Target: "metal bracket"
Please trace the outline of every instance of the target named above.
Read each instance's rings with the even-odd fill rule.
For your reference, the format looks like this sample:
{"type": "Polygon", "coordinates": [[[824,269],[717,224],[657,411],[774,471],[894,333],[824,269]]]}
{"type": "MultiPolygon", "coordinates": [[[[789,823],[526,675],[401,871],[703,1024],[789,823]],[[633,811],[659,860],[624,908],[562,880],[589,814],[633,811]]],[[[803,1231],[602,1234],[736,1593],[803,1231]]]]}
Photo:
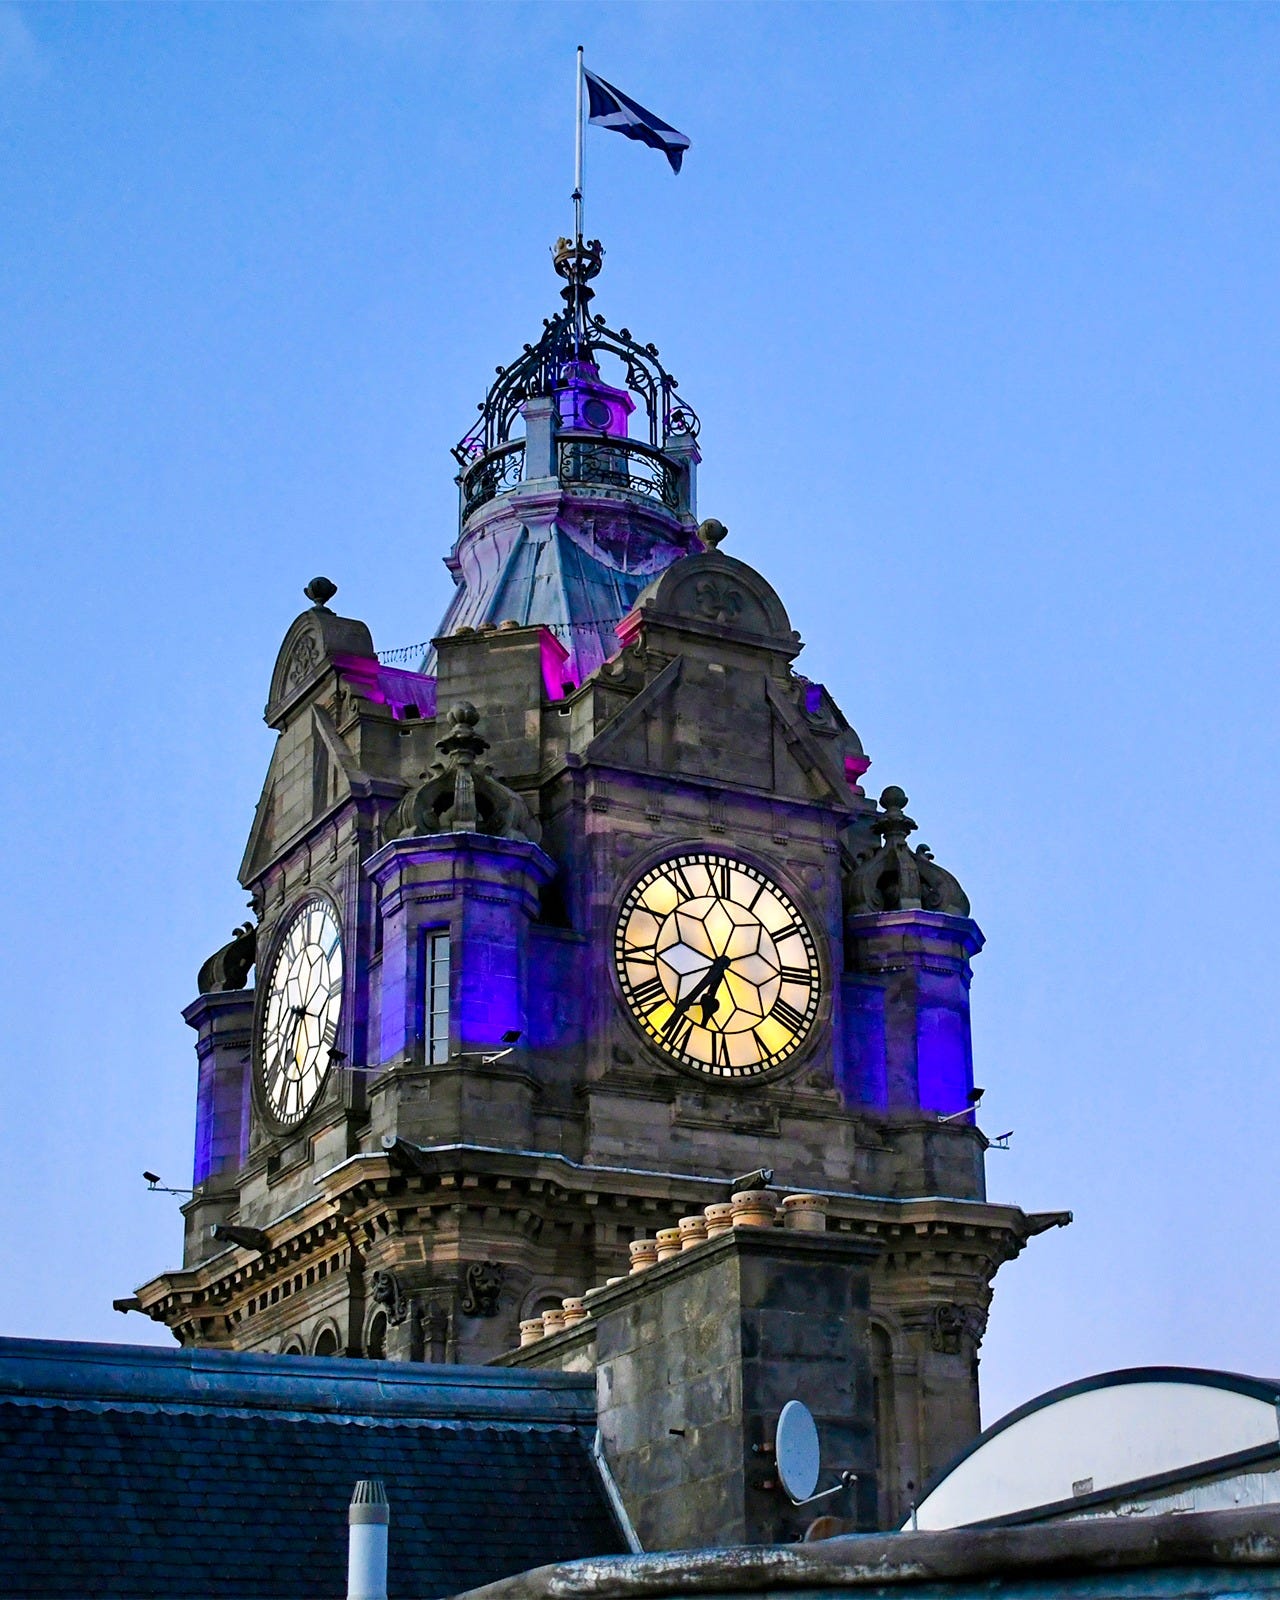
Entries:
{"type": "Polygon", "coordinates": [[[797,1500],[788,1493],[788,1498],[793,1506],[803,1507],[836,1494],[855,1485],[858,1480],[858,1474],[850,1470],[841,1471],[839,1483],[826,1491],[822,1491],[805,1499],[797,1500]]]}

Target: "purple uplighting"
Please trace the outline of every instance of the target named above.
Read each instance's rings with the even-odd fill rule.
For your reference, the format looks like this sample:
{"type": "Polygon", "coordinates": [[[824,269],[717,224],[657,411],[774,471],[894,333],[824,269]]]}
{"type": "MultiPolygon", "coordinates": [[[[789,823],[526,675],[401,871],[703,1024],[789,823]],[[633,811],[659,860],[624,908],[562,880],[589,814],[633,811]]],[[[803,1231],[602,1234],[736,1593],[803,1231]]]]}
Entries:
{"type": "Polygon", "coordinates": [[[372,703],[388,705],[397,721],[408,717],[430,719],[436,715],[436,679],[419,673],[383,666],[376,658],[347,655],[334,655],[334,664],[357,693],[372,703]]]}
{"type": "Polygon", "coordinates": [[[571,664],[570,653],[549,628],[543,627],[539,629],[540,639],[541,665],[544,689],[548,699],[552,701],[562,700],[567,692],[578,687],[578,680],[571,664]]]}

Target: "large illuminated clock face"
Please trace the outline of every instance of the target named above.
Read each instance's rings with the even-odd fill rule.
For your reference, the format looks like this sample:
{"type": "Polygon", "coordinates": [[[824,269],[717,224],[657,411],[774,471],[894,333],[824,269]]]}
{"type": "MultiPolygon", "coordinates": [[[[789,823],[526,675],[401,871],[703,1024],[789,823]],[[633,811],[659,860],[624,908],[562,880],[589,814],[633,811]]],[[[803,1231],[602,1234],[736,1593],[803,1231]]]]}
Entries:
{"type": "Polygon", "coordinates": [[[716,1077],[745,1078],[781,1065],[803,1045],[818,1010],[821,982],[815,942],[804,919],[783,889],[761,871],[727,855],[707,852],[680,855],[651,869],[634,884],[623,905],[616,931],[615,963],[622,994],[637,1023],[655,1046],[682,1065],[716,1077]]]}
{"type": "Polygon", "coordinates": [[[266,999],[261,1018],[258,1055],[259,1082],[265,1105],[279,1123],[298,1123],[314,1105],[328,1072],[331,1052],[336,1040],[342,996],[343,956],[340,926],[330,902],[318,897],[306,902],[291,916],[268,974],[266,999]]]}

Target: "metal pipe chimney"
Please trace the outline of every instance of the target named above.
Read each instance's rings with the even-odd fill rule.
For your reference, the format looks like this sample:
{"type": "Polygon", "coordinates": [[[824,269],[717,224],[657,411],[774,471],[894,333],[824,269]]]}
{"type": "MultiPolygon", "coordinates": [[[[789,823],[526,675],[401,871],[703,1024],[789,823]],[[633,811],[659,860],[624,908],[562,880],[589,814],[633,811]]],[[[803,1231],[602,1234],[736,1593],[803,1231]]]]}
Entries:
{"type": "Polygon", "coordinates": [[[349,1509],[349,1547],[347,1600],[387,1600],[388,1539],[389,1535],[389,1500],[382,1480],[361,1480],[356,1483],[349,1509]]]}

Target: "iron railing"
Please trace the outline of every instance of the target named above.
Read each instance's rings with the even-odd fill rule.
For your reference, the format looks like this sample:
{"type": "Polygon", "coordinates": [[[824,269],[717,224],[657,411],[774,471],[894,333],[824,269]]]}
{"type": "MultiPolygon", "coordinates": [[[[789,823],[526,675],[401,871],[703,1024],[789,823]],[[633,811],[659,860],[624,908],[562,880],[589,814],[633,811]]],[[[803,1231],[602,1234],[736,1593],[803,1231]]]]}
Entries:
{"type": "Polygon", "coordinates": [[[677,469],[669,459],[659,451],[636,441],[598,436],[562,435],[558,441],[558,474],[561,485],[594,484],[616,488],[654,500],[674,511],[679,510],[679,486],[677,469]]]}
{"type": "Polygon", "coordinates": [[[505,444],[479,458],[462,473],[461,480],[464,519],[480,506],[513,488],[520,482],[523,472],[525,441],[520,439],[505,444]]]}

